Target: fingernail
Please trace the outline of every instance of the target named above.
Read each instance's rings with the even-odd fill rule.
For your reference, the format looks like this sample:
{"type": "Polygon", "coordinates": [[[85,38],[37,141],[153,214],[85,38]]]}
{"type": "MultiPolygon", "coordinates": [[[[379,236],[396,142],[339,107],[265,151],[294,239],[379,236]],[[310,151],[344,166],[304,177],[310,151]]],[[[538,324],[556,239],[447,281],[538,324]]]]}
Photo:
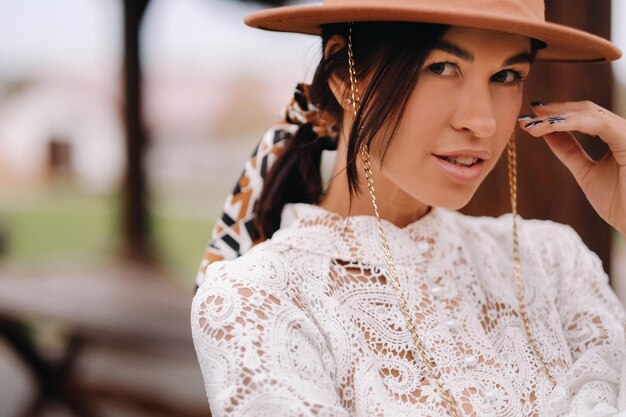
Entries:
{"type": "Polygon", "coordinates": [[[558,116],[560,117],[552,117],[548,119],[548,122],[551,124],[558,123],[564,121],[565,119],[566,118],[562,117],[558,116]]]}
{"type": "Polygon", "coordinates": [[[543,123],[543,120],[538,120],[526,124],[525,127],[527,129],[536,125],[543,123]]]}
{"type": "Polygon", "coordinates": [[[529,120],[529,119],[533,119],[534,117],[533,115],[523,114],[525,115],[521,115],[518,117],[518,121],[529,120]]]}
{"type": "Polygon", "coordinates": [[[542,106],[546,105],[546,103],[539,101],[534,101],[529,104],[533,107],[542,106]]]}

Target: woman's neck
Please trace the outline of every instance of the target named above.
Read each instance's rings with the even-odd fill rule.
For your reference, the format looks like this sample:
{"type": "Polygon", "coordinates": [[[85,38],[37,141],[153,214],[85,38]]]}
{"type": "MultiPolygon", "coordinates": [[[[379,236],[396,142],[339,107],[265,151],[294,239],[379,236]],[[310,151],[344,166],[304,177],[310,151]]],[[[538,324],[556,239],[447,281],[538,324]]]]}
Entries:
{"type": "MultiPolygon", "coordinates": [[[[327,190],[318,205],[327,210],[338,213],[343,217],[351,215],[375,215],[374,209],[368,187],[365,181],[365,174],[362,163],[359,157],[357,166],[360,182],[360,192],[350,199],[347,175],[345,164],[337,163],[331,180],[327,190]]],[[[418,220],[429,212],[429,206],[416,200],[408,194],[400,189],[378,171],[374,171],[373,177],[376,193],[377,204],[381,218],[391,222],[398,227],[403,227],[418,220]]],[[[338,161],[345,161],[345,155],[339,150],[337,156],[338,161]]]]}

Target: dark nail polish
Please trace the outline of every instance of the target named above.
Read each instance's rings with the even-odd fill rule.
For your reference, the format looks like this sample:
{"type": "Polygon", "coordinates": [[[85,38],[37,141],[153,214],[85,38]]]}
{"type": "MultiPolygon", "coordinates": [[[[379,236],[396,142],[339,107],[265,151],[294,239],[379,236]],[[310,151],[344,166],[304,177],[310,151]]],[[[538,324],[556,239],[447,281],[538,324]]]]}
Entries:
{"type": "Polygon", "coordinates": [[[526,124],[525,127],[525,128],[529,128],[539,124],[544,122],[542,121],[544,120],[538,120],[526,124]]]}
{"type": "Polygon", "coordinates": [[[533,107],[541,106],[544,106],[546,103],[539,101],[534,101],[529,104],[533,107]]]}
{"type": "Polygon", "coordinates": [[[548,119],[548,122],[551,124],[562,122],[565,120],[565,119],[566,118],[558,116],[560,117],[552,117],[548,119]]]}
{"type": "Polygon", "coordinates": [[[531,119],[535,118],[534,117],[533,115],[523,114],[525,115],[521,115],[518,117],[518,121],[526,120],[531,119]]]}

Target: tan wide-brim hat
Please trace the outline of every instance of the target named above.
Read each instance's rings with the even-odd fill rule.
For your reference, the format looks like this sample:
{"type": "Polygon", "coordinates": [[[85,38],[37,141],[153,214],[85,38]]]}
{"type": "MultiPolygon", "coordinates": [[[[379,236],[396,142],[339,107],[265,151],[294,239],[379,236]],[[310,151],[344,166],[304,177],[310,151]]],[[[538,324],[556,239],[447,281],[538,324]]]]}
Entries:
{"type": "Polygon", "coordinates": [[[320,25],[332,23],[368,21],[395,21],[432,23],[486,29],[525,36],[543,41],[548,46],[539,52],[537,59],[545,61],[596,62],[614,61],[621,57],[621,50],[608,40],[584,31],[546,21],[544,0],[326,0],[321,3],[273,8],[249,14],[244,20],[247,25],[257,28],[274,31],[292,32],[317,35],[321,33],[320,25]]]}

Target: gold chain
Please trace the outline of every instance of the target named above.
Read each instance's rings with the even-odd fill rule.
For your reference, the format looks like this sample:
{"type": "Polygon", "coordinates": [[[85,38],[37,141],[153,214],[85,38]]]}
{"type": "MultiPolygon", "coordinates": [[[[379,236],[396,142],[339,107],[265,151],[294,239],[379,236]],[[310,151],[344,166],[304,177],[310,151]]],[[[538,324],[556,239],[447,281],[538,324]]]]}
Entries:
{"type": "Polygon", "coordinates": [[[357,110],[360,106],[360,96],[358,88],[358,84],[356,74],[356,67],[354,61],[352,43],[352,23],[349,24],[348,43],[348,53],[349,69],[349,73],[351,88],[352,102],[354,115],[354,119],[356,120],[357,114],[357,110]]]}
{"type": "Polygon", "coordinates": [[[517,223],[517,178],[516,149],[515,136],[512,136],[508,143],[508,170],[510,194],[513,229],[513,267],[516,291],[521,316],[529,343],[535,355],[541,362],[548,377],[554,386],[557,383],[547,362],[538,348],[536,341],[532,332],[526,309],[524,285],[521,274],[521,259],[519,249],[519,243],[517,223]]]}
{"type": "Polygon", "coordinates": [[[371,198],[375,213],[380,237],[382,244],[388,270],[394,290],[399,302],[400,308],[405,320],[415,346],[423,363],[434,380],[439,393],[454,417],[461,417],[451,394],[443,385],[439,371],[435,367],[434,360],[430,358],[422,341],[417,332],[413,319],[410,314],[406,297],[401,288],[391,256],[390,249],[380,218],[375,192],[368,152],[365,145],[361,147],[361,155],[364,165],[365,173],[371,198]]]}
{"type": "MultiPolygon", "coordinates": [[[[361,149],[361,156],[363,161],[366,178],[371,199],[376,217],[378,229],[388,270],[394,290],[399,302],[401,311],[403,315],[411,335],[414,344],[423,363],[434,380],[438,391],[441,397],[454,417],[461,417],[451,393],[443,385],[439,371],[435,367],[434,359],[430,358],[422,341],[416,329],[413,319],[410,314],[406,297],[401,288],[392,258],[390,248],[381,221],[378,208],[367,146],[364,143],[361,149]]],[[[353,107],[355,120],[357,113],[357,106],[359,99],[355,68],[352,47],[352,25],[350,23],[348,37],[348,55],[353,107]]]]}
{"type": "MultiPolygon", "coordinates": [[[[406,296],[402,290],[392,258],[391,252],[381,220],[377,203],[368,149],[365,143],[361,147],[361,156],[364,166],[365,175],[377,222],[378,230],[390,278],[404,318],[414,344],[423,363],[434,380],[438,391],[453,417],[461,417],[456,404],[449,390],[444,387],[440,373],[435,367],[435,362],[428,354],[426,348],[417,331],[413,318],[410,313],[406,296]]],[[[516,291],[522,319],[529,343],[535,354],[541,361],[550,381],[556,385],[556,381],[545,359],[539,350],[531,329],[526,310],[524,290],[521,274],[518,233],[516,220],[517,214],[517,194],[516,151],[514,137],[508,142],[508,166],[513,222],[513,250],[514,272],[516,291]]],[[[353,110],[355,121],[360,101],[352,45],[352,23],[350,23],[348,34],[348,58],[353,110]]]]}

